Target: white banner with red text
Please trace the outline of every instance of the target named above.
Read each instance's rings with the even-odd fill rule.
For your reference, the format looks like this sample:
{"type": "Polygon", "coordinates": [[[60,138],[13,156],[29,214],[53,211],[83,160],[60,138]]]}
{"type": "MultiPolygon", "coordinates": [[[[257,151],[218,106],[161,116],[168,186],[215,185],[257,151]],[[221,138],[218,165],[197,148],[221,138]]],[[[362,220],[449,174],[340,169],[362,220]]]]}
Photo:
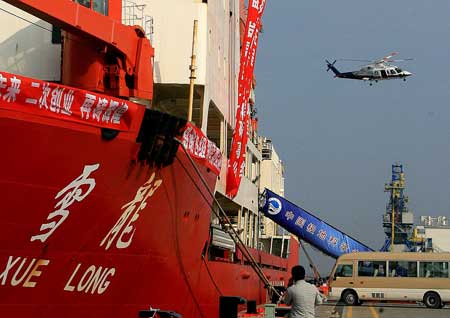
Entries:
{"type": "Polygon", "coordinates": [[[266,0],[249,0],[248,12],[241,52],[240,67],[238,87],[238,105],[236,111],[235,127],[234,132],[227,172],[226,193],[231,198],[235,197],[238,191],[241,179],[244,173],[245,167],[246,148],[248,137],[249,111],[249,97],[250,95],[258,40],[258,36],[261,26],[261,19],[264,11],[266,0]]]}

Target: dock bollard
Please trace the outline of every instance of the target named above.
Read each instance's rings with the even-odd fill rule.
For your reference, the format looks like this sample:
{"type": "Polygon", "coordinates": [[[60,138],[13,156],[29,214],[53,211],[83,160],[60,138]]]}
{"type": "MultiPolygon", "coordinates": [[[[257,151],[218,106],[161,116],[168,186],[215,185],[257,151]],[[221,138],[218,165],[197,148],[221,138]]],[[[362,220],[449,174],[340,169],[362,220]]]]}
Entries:
{"type": "Polygon", "coordinates": [[[247,300],[247,314],[256,314],[257,312],[257,304],[255,300],[247,300]]]}
{"type": "Polygon", "coordinates": [[[238,305],[243,304],[247,301],[243,298],[238,296],[220,296],[219,301],[219,318],[237,318],[238,316],[238,305]]]}
{"type": "Polygon", "coordinates": [[[265,304],[264,307],[264,318],[275,318],[276,306],[276,304],[265,304]]]}

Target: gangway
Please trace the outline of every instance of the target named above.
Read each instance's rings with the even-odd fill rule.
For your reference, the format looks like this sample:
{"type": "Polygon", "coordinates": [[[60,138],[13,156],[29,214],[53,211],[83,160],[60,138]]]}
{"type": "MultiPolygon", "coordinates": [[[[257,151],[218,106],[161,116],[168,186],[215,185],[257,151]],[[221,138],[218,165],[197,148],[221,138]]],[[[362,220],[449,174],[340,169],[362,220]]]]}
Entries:
{"type": "Polygon", "coordinates": [[[322,220],[298,206],[269,190],[266,188],[262,195],[260,206],[260,210],[269,218],[300,239],[310,244],[322,252],[331,257],[336,258],[343,254],[353,252],[373,251],[374,250],[362,243],[322,220]]]}

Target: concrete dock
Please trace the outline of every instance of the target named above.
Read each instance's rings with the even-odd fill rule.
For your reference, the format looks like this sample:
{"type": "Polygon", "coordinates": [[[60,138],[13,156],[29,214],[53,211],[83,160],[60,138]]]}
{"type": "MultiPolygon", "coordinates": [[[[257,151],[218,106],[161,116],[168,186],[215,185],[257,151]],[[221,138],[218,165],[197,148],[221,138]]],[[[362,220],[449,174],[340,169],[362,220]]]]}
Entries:
{"type": "MultiPolygon", "coordinates": [[[[369,303],[358,306],[346,306],[338,307],[337,314],[332,314],[335,308],[335,303],[327,303],[316,308],[316,318],[424,318],[446,318],[450,317],[450,305],[442,309],[430,309],[418,304],[389,304],[369,303]]],[[[262,308],[258,308],[259,314],[252,314],[240,313],[239,318],[270,318],[265,315],[262,308]]]]}

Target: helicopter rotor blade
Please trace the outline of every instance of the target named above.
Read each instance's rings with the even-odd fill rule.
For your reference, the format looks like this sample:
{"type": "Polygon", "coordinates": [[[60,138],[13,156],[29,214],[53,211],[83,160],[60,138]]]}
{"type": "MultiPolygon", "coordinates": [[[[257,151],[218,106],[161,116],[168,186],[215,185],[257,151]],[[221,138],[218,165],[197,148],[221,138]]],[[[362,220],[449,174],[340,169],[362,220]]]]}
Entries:
{"type": "Polygon", "coordinates": [[[408,58],[404,59],[397,59],[393,60],[389,59],[385,61],[387,62],[397,62],[410,61],[414,59],[412,58],[408,58]]]}
{"type": "Polygon", "coordinates": [[[398,54],[398,52],[392,52],[391,54],[382,58],[381,61],[386,61],[393,57],[394,56],[398,54]]]}
{"type": "Polygon", "coordinates": [[[373,62],[372,60],[356,59],[339,59],[339,61],[348,61],[363,62],[373,62]]]}

